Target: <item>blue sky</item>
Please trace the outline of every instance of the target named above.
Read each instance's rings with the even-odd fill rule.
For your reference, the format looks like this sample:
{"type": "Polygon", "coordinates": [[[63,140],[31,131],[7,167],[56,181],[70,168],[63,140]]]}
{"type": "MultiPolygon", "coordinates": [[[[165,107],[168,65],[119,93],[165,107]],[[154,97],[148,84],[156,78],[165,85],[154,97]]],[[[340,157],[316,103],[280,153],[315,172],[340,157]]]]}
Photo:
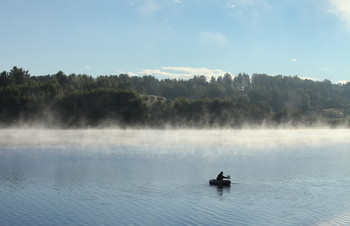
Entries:
{"type": "Polygon", "coordinates": [[[0,71],[9,70],[15,65],[30,71],[32,75],[52,74],[62,70],[67,74],[74,73],[85,73],[93,76],[126,73],[137,75],[151,74],[160,78],[184,78],[202,74],[209,76],[219,76],[227,72],[235,75],[241,72],[251,73],[264,73],[272,75],[296,75],[300,77],[321,80],[328,78],[333,82],[350,81],[350,0],[62,0],[58,1],[44,0],[0,0],[1,9],[0,18],[1,33],[0,38],[0,71]]]}

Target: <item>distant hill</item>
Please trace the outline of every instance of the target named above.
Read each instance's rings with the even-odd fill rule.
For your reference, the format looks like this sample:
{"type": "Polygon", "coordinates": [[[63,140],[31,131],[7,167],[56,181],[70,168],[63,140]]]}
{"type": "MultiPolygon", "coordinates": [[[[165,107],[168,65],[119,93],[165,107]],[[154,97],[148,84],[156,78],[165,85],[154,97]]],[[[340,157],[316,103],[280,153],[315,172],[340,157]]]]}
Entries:
{"type": "Polygon", "coordinates": [[[139,77],[125,74],[93,77],[83,74],[73,74],[67,75],[60,71],[56,74],[44,75],[30,75],[29,71],[14,66],[9,72],[3,71],[0,75],[0,123],[5,126],[22,123],[31,124],[39,123],[49,126],[78,127],[106,125],[160,127],[171,126],[176,127],[185,126],[197,128],[209,127],[224,128],[240,128],[247,125],[252,126],[277,126],[281,125],[298,126],[315,126],[321,124],[332,126],[349,126],[350,112],[350,83],[344,84],[332,84],[329,80],[317,81],[299,78],[298,76],[271,76],[264,74],[254,74],[250,76],[242,73],[235,76],[228,74],[216,78],[212,77],[209,82],[204,75],[199,75],[187,80],[177,79],[158,79],[150,75],[139,77]]]}

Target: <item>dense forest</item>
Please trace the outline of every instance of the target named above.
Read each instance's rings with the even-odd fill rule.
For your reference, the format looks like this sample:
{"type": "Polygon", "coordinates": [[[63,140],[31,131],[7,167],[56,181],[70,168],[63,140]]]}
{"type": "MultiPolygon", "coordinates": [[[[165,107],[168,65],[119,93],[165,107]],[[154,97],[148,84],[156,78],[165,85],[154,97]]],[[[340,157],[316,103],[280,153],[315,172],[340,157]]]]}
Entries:
{"type": "Polygon", "coordinates": [[[5,126],[39,123],[46,126],[75,127],[106,126],[110,125],[159,128],[184,126],[198,128],[210,127],[225,128],[240,128],[244,126],[277,126],[281,125],[296,126],[312,126],[322,124],[332,126],[349,126],[350,112],[350,83],[344,84],[332,84],[329,80],[317,81],[302,79],[297,76],[271,76],[264,74],[254,74],[250,76],[244,73],[233,76],[229,74],[208,80],[204,75],[199,75],[187,80],[177,79],[158,79],[150,75],[141,77],[124,74],[93,77],[83,74],[73,74],[67,75],[60,71],[56,74],[33,76],[28,71],[14,66],[10,71],[3,71],[0,76],[0,125],[5,126]]]}

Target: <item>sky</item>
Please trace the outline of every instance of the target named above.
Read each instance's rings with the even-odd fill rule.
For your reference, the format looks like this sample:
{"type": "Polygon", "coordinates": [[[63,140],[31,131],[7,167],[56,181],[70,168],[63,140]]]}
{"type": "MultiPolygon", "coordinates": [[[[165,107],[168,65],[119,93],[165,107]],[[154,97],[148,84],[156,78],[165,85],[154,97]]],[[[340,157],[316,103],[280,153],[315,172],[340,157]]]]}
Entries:
{"type": "Polygon", "coordinates": [[[350,0],[59,0],[0,0],[1,11],[0,16],[0,71],[9,71],[14,65],[29,71],[31,75],[41,75],[52,74],[62,71],[66,74],[115,75],[123,73],[140,76],[151,75],[161,78],[189,78],[195,75],[218,76],[228,73],[235,75],[239,73],[263,73],[271,75],[290,75],[322,81],[327,78],[334,83],[350,81],[350,0]]]}

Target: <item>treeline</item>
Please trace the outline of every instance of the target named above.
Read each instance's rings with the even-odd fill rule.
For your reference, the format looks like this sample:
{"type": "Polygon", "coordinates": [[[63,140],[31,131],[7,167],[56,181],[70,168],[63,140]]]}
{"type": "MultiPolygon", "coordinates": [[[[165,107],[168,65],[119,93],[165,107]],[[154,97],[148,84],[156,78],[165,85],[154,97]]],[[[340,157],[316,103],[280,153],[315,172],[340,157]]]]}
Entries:
{"type": "Polygon", "coordinates": [[[141,77],[124,74],[94,77],[83,74],[74,74],[66,75],[61,71],[55,74],[40,76],[31,76],[28,71],[14,66],[10,71],[3,71],[0,75],[0,123],[4,126],[9,126],[15,123],[40,123],[50,126],[77,127],[106,125],[162,127],[167,126],[214,127],[226,127],[235,128],[247,125],[253,126],[266,125],[276,126],[281,124],[310,126],[321,122],[332,126],[343,125],[349,126],[350,104],[350,83],[344,84],[332,84],[329,80],[317,81],[302,79],[296,76],[271,76],[264,74],[254,74],[250,76],[244,73],[233,76],[229,74],[208,80],[204,75],[196,76],[188,80],[174,79],[158,79],[150,75],[141,77]]]}

